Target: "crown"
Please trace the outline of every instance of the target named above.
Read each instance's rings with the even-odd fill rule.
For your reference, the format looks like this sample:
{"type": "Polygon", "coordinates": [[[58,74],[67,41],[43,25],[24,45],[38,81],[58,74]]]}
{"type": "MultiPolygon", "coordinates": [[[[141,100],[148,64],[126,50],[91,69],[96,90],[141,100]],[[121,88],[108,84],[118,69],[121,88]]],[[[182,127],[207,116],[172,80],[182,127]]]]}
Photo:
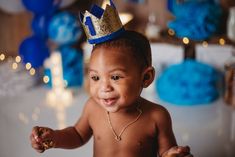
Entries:
{"type": "Polygon", "coordinates": [[[110,40],[111,40],[117,37],[123,32],[124,32],[124,28],[122,24],[115,6],[112,0],[110,0],[110,5],[107,4],[105,9],[102,8],[96,5],[93,5],[90,12],[86,11],[85,10],[84,16],[81,12],[80,15],[80,19],[86,35],[90,44],[96,44],[110,40]]]}

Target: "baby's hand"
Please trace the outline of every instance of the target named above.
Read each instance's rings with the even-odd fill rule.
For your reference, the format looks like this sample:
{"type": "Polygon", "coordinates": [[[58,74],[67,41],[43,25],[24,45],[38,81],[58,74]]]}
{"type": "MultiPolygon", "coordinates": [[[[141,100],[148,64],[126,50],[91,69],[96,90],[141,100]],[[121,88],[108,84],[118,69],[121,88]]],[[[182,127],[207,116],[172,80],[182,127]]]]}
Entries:
{"type": "Polygon", "coordinates": [[[53,148],[55,146],[55,142],[53,140],[54,135],[54,131],[52,129],[44,127],[39,127],[37,126],[33,128],[32,131],[31,136],[30,134],[31,145],[37,152],[41,153],[45,151],[46,149],[53,148]]]}
{"type": "Polygon", "coordinates": [[[191,155],[190,152],[190,148],[187,146],[175,146],[169,149],[169,150],[164,153],[163,153],[162,157],[193,157],[192,153],[191,155]]]}

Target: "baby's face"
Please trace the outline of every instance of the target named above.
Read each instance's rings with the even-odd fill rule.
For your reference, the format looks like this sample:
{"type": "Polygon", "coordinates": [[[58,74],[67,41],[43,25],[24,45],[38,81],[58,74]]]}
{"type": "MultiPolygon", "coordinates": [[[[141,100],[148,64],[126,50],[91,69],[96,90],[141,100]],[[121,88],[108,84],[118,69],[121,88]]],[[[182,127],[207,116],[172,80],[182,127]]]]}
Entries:
{"type": "Polygon", "coordinates": [[[142,84],[143,76],[142,72],[137,64],[138,64],[131,54],[130,52],[126,52],[122,49],[112,48],[107,48],[101,47],[95,49],[92,54],[90,62],[89,74],[90,86],[90,93],[93,99],[106,110],[112,112],[116,112],[122,109],[128,109],[129,107],[133,107],[138,99],[142,90],[142,84]]]}

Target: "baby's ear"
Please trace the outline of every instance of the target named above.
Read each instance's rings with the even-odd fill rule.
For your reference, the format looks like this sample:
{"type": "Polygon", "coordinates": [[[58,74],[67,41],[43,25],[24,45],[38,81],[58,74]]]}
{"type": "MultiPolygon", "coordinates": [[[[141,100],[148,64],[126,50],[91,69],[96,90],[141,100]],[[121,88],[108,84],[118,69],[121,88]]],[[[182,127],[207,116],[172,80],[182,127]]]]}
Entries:
{"type": "Polygon", "coordinates": [[[144,70],[143,75],[143,88],[147,88],[153,81],[155,76],[155,71],[154,67],[150,66],[151,67],[148,67],[144,70]]]}

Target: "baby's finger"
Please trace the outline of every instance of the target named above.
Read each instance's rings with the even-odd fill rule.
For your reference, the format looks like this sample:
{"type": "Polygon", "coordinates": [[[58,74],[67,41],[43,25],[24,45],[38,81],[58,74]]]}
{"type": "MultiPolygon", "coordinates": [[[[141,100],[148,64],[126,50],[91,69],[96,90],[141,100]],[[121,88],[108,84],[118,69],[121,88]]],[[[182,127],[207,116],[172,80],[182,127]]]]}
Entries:
{"type": "Polygon", "coordinates": [[[39,132],[39,128],[40,127],[37,126],[33,127],[32,131],[32,135],[37,142],[40,142],[40,137],[39,139],[40,133],[39,132]]]}
{"type": "Polygon", "coordinates": [[[190,147],[188,146],[178,146],[177,149],[178,153],[185,153],[183,154],[187,153],[186,154],[190,152],[190,147]]]}
{"type": "Polygon", "coordinates": [[[46,150],[43,149],[39,149],[41,150],[35,150],[39,153],[42,153],[46,150]]]}
{"type": "Polygon", "coordinates": [[[178,151],[178,146],[174,146],[172,147],[161,155],[163,157],[177,157],[178,151]]]}
{"type": "Polygon", "coordinates": [[[43,149],[43,147],[39,144],[35,143],[31,143],[32,148],[36,149],[37,150],[43,149]]]}
{"type": "Polygon", "coordinates": [[[37,126],[34,126],[32,129],[32,134],[35,135],[39,135],[39,128],[41,127],[37,126]]]}
{"type": "Polygon", "coordinates": [[[179,152],[180,150],[181,152],[181,147],[179,146],[174,146],[170,148],[169,151],[170,154],[174,154],[179,152]]]}
{"type": "Polygon", "coordinates": [[[40,130],[38,130],[42,132],[41,136],[40,137],[42,140],[42,145],[44,148],[46,150],[54,147],[55,145],[53,134],[54,131],[52,129],[48,128],[43,128],[40,130]]]}
{"type": "Polygon", "coordinates": [[[36,148],[34,148],[38,153],[42,153],[46,150],[41,146],[40,146],[36,148]]]}
{"type": "Polygon", "coordinates": [[[32,142],[31,144],[32,148],[34,148],[37,152],[41,153],[44,152],[45,149],[44,148],[42,145],[36,142],[32,142]]]}
{"type": "Polygon", "coordinates": [[[190,147],[189,146],[185,146],[181,148],[184,150],[182,151],[186,152],[190,152],[190,147]]]}
{"type": "Polygon", "coordinates": [[[193,155],[191,154],[189,154],[184,156],[182,157],[193,157],[193,155]]]}
{"type": "Polygon", "coordinates": [[[32,134],[30,137],[31,145],[40,145],[41,147],[42,144],[39,140],[38,142],[32,134]]]}
{"type": "Polygon", "coordinates": [[[53,130],[52,130],[48,128],[44,128],[44,129],[41,133],[40,137],[43,141],[52,140],[53,138],[53,130]]]}
{"type": "Polygon", "coordinates": [[[37,143],[37,142],[33,135],[31,133],[30,138],[31,143],[37,143]]]}
{"type": "Polygon", "coordinates": [[[185,156],[183,157],[193,157],[193,155],[191,154],[189,154],[185,156]]]}

